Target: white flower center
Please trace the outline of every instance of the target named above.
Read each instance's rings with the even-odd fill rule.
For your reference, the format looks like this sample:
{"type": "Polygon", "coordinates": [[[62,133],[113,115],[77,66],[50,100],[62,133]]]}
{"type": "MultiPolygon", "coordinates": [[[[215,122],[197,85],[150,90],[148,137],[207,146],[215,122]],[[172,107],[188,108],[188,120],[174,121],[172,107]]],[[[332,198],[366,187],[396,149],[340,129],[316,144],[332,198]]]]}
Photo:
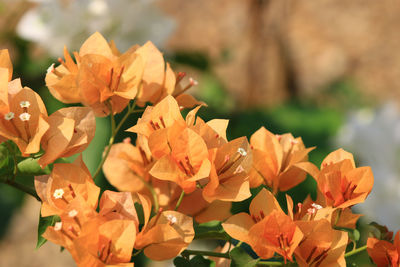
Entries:
{"type": "Polygon", "coordinates": [[[189,79],[189,83],[193,86],[197,86],[198,85],[198,81],[193,79],[193,78],[190,77],[189,79]]]}
{"type": "Polygon", "coordinates": [[[234,174],[237,174],[245,171],[243,167],[241,166],[243,165],[239,165],[234,172],[234,174]]]}
{"type": "Polygon", "coordinates": [[[5,120],[9,121],[10,120],[14,118],[14,113],[12,112],[10,112],[4,115],[5,120]]]}
{"type": "Polygon", "coordinates": [[[47,70],[47,74],[53,71],[54,69],[55,63],[54,63],[52,64],[51,64],[47,70]]]}
{"type": "Polygon", "coordinates": [[[315,214],[317,210],[314,208],[309,208],[307,211],[307,213],[311,214],[315,214]]]}
{"type": "Polygon", "coordinates": [[[68,213],[68,216],[72,218],[76,216],[77,216],[78,212],[78,211],[74,209],[72,210],[68,213]]]}
{"type": "Polygon", "coordinates": [[[30,104],[30,102],[28,101],[21,101],[20,104],[21,108],[29,108],[30,104]]]}
{"type": "Polygon", "coordinates": [[[62,228],[62,222],[56,222],[54,226],[54,230],[57,231],[61,230],[62,228]]]}
{"type": "Polygon", "coordinates": [[[311,206],[316,209],[319,210],[323,208],[321,205],[314,203],[312,203],[311,206]]]}
{"type": "Polygon", "coordinates": [[[247,154],[246,150],[242,148],[238,148],[237,152],[242,156],[246,156],[247,154]]]}
{"type": "Polygon", "coordinates": [[[21,121],[29,121],[29,120],[31,116],[29,113],[23,112],[25,113],[20,114],[19,117],[21,121]]]}
{"type": "Polygon", "coordinates": [[[55,199],[59,199],[63,197],[64,191],[63,189],[56,189],[53,194],[53,196],[55,199]]]}
{"type": "Polygon", "coordinates": [[[171,224],[175,224],[177,222],[177,218],[174,216],[170,214],[168,216],[167,214],[167,219],[171,224]]]}

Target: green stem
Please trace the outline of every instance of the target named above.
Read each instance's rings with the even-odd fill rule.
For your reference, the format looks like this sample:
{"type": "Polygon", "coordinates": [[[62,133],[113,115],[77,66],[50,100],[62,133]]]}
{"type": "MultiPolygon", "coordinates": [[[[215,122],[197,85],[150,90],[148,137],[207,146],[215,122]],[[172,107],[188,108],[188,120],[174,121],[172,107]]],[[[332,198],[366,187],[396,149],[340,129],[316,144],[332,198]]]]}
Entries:
{"type": "Polygon", "coordinates": [[[137,251],[133,254],[133,258],[134,257],[141,253],[142,251],[142,249],[141,249],[137,251]]]}
{"type": "Polygon", "coordinates": [[[176,205],[175,209],[174,209],[176,212],[179,207],[182,201],[185,194],[185,193],[182,189],[182,193],[181,193],[176,205]]]}
{"type": "Polygon", "coordinates": [[[138,109],[134,111],[131,112],[134,113],[140,113],[145,111],[145,109],[138,109]]]}
{"type": "Polygon", "coordinates": [[[334,225],[335,227],[339,221],[342,211],[342,209],[339,209],[337,215],[334,225]]]}
{"type": "Polygon", "coordinates": [[[18,183],[12,179],[7,179],[3,181],[4,183],[9,185],[32,196],[38,200],[40,203],[41,201],[40,197],[39,197],[34,189],[25,185],[18,183]]]}
{"type": "Polygon", "coordinates": [[[356,249],[346,253],[344,256],[345,257],[349,257],[356,254],[361,252],[365,250],[366,250],[367,246],[368,245],[365,245],[356,249]]]}
{"type": "Polygon", "coordinates": [[[111,136],[109,140],[109,142],[103,157],[96,170],[94,174],[93,175],[93,180],[95,180],[101,171],[103,165],[111,149],[113,142],[114,144],[116,134],[117,134],[120,129],[129,116],[129,115],[133,113],[134,109],[136,106],[136,102],[134,102],[132,106],[128,105],[128,109],[125,115],[116,127],[115,120],[115,118],[113,114],[111,106],[109,106],[110,111],[111,129],[111,136]]]}
{"type": "Polygon", "coordinates": [[[196,255],[209,256],[214,257],[225,258],[229,259],[230,257],[228,253],[222,253],[210,251],[191,250],[184,250],[181,254],[183,255],[181,256],[196,255]]]}
{"type": "Polygon", "coordinates": [[[157,213],[159,210],[159,206],[157,194],[154,190],[154,188],[148,182],[144,180],[144,178],[139,175],[136,174],[136,175],[147,188],[150,192],[152,195],[154,203],[155,212],[157,213]]]}

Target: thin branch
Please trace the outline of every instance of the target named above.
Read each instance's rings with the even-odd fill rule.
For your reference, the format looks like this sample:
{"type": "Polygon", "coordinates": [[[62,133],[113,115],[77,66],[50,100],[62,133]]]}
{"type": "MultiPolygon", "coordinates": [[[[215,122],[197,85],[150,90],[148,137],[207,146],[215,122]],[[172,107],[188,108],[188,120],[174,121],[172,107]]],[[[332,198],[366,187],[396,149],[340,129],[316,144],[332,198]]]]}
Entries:
{"type": "Polygon", "coordinates": [[[21,184],[17,182],[12,179],[8,179],[8,178],[2,182],[6,184],[7,184],[13,187],[30,195],[37,199],[40,203],[41,201],[40,197],[39,197],[34,189],[25,185],[21,184]]]}
{"type": "Polygon", "coordinates": [[[365,250],[366,250],[367,246],[368,245],[365,245],[363,246],[349,252],[348,252],[343,256],[345,257],[349,257],[361,252],[365,250]]]}
{"type": "Polygon", "coordinates": [[[93,175],[93,180],[95,180],[101,171],[103,165],[108,155],[115,140],[115,137],[118,132],[124,123],[128,118],[134,111],[134,109],[136,106],[136,102],[134,102],[132,106],[128,105],[128,109],[125,115],[116,127],[115,124],[115,118],[113,114],[111,105],[109,106],[110,112],[111,128],[111,136],[109,140],[109,142],[103,157],[96,170],[94,174],[93,175]]]}
{"type": "Polygon", "coordinates": [[[182,193],[181,193],[176,205],[174,210],[177,211],[182,201],[185,194],[185,193],[182,189],[182,193]]]}

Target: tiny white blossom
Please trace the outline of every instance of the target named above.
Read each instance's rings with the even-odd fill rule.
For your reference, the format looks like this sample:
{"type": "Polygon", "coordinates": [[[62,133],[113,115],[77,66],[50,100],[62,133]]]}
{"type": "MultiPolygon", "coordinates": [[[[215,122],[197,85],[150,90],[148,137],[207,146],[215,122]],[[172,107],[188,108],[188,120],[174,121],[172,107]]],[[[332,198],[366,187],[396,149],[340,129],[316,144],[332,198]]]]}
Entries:
{"type": "Polygon", "coordinates": [[[318,210],[322,209],[322,206],[318,204],[314,203],[310,205],[312,206],[312,207],[318,210]]]}
{"type": "Polygon", "coordinates": [[[248,153],[244,150],[246,149],[241,148],[238,148],[237,152],[242,156],[246,156],[247,154],[248,153]]]}
{"type": "Polygon", "coordinates": [[[25,113],[20,114],[19,117],[21,121],[29,121],[29,120],[31,116],[29,113],[23,112],[25,113]]]}
{"type": "Polygon", "coordinates": [[[292,139],[291,142],[291,144],[297,144],[300,142],[298,140],[292,139]]]}
{"type": "Polygon", "coordinates": [[[28,101],[21,101],[20,104],[21,108],[28,108],[30,106],[30,102],[28,101]]]}
{"type": "Polygon", "coordinates": [[[74,209],[72,210],[68,213],[68,216],[72,218],[76,216],[77,216],[78,212],[78,211],[74,209]]]}
{"type": "Polygon", "coordinates": [[[54,226],[54,230],[57,231],[61,230],[62,228],[62,222],[56,222],[54,226]]]}
{"type": "Polygon", "coordinates": [[[51,64],[47,70],[47,74],[53,71],[54,69],[55,63],[54,63],[52,64],[51,64]]]}
{"type": "Polygon", "coordinates": [[[311,214],[315,214],[317,210],[316,208],[309,208],[307,211],[307,213],[311,214]]]}
{"type": "Polygon", "coordinates": [[[5,120],[9,121],[10,120],[14,118],[14,113],[12,112],[10,112],[4,115],[5,120]]]}
{"type": "Polygon", "coordinates": [[[243,169],[242,165],[239,165],[234,172],[234,174],[238,174],[239,173],[244,172],[244,167],[243,169]]]}
{"type": "Polygon", "coordinates": [[[193,78],[190,77],[189,80],[190,84],[194,86],[197,86],[198,85],[198,81],[193,79],[193,78]]]}
{"type": "Polygon", "coordinates": [[[63,197],[64,191],[63,189],[56,189],[53,194],[53,195],[55,199],[59,199],[63,197]]]}
{"type": "Polygon", "coordinates": [[[172,224],[175,224],[177,222],[177,218],[174,216],[170,214],[168,215],[167,216],[168,221],[172,224]]]}

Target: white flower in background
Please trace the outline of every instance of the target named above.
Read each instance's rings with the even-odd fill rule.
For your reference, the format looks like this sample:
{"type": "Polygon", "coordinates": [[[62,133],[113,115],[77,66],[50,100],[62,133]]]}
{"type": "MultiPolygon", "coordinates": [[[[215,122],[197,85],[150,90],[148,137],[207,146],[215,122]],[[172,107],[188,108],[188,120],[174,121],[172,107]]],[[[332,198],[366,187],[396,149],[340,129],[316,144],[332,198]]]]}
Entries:
{"type": "Polygon", "coordinates": [[[356,206],[369,219],[388,226],[390,229],[395,230],[399,228],[400,216],[400,179],[400,112],[395,104],[390,103],[375,111],[371,110],[361,110],[350,114],[345,125],[342,128],[336,138],[336,144],[353,153],[358,164],[363,166],[370,165],[374,174],[374,185],[371,193],[364,203],[356,206]]]}
{"type": "Polygon", "coordinates": [[[171,33],[174,27],[174,21],[166,16],[157,6],[156,0],[30,0],[38,5],[26,13],[21,19],[17,28],[17,33],[23,38],[37,43],[47,50],[49,54],[57,57],[61,55],[65,44],[69,50],[78,50],[81,44],[94,32],[98,31],[109,40],[113,39],[120,50],[124,51],[135,44],[143,44],[150,39],[156,46],[161,47],[171,33]]]}

